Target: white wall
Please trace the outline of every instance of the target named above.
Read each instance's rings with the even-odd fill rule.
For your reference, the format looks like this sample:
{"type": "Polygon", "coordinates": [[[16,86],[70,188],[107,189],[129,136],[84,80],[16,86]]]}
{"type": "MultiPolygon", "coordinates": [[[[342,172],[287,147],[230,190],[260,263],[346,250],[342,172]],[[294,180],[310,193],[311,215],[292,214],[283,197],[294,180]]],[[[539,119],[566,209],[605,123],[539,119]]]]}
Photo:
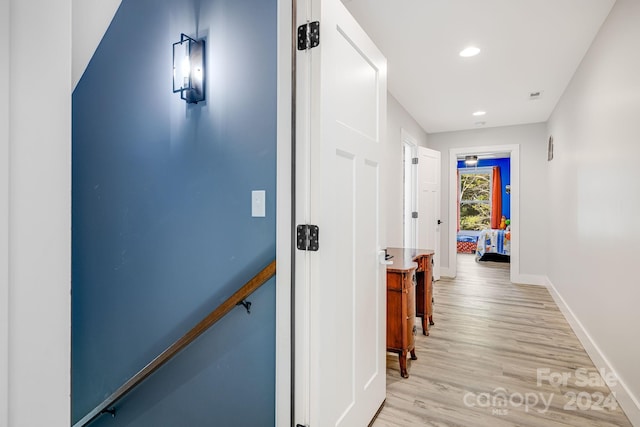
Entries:
{"type": "Polygon", "coordinates": [[[552,115],[547,129],[555,138],[555,159],[548,164],[549,222],[552,234],[562,236],[562,240],[547,247],[548,277],[603,357],[617,373],[636,400],[624,407],[636,425],[640,425],[638,402],[640,395],[640,351],[638,327],[640,323],[640,282],[636,266],[640,259],[640,229],[637,225],[640,217],[640,168],[636,165],[640,154],[640,51],[637,44],[640,39],[640,3],[636,0],[618,0],[552,115]]]}
{"type": "Polygon", "coordinates": [[[73,42],[72,71],[72,86],[74,89],[80,79],[112,20],[114,15],[121,3],[121,0],[72,0],[73,12],[72,26],[73,42]]]}
{"type": "MultiPolygon", "coordinates": [[[[9,123],[10,177],[9,197],[0,190],[0,204],[9,207],[9,271],[8,302],[9,333],[8,346],[0,331],[0,362],[8,353],[8,397],[0,390],[0,425],[68,427],[70,423],[70,190],[71,94],[71,0],[12,0],[2,3],[1,16],[6,19],[7,3],[10,9],[10,39],[6,34],[6,25],[2,23],[3,32],[0,53],[9,58],[10,79],[0,78],[2,86],[10,82],[9,98],[10,112],[6,112],[5,97],[0,108],[0,147],[6,155],[6,123],[9,123]],[[8,57],[6,40],[10,40],[8,57]]],[[[5,279],[7,254],[2,253],[1,276],[5,279]]],[[[5,315],[5,291],[0,291],[1,316],[5,315]]],[[[6,181],[4,176],[0,181],[0,188],[6,181]]]]}
{"type": "MultiPolygon", "coordinates": [[[[542,276],[546,273],[546,239],[544,233],[546,222],[546,160],[547,152],[545,123],[535,124],[430,134],[429,139],[430,147],[442,153],[442,187],[441,218],[449,218],[449,149],[456,148],[520,144],[520,266],[519,275],[542,276]]],[[[441,269],[449,270],[449,227],[441,227],[441,269]]]]}
{"type": "MultiPolygon", "coordinates": [[[[0,427],[8,427],[8,367],[8,314],[9,266],[8,262],[9,250],[8,238],[9,234],[9,102],[8,96],[1,96],[0,101],[0,427]]],[[[9,2],[4,1],[0,3],[0,58],[8,58],[10,50],[10,33],[9,2]]],[[[0,65],[0,93],[7,94],[9,90],[9,61],[1,60],[0,65]]]]}
{"type": "Polygon", "coordinates": [[[403,146],[401,138],[401,129],[403,129],[415,139],[418,145],[427,147],[428,135],[404,108],[392,95],[388,92],[387,113],[387,139],[385,155],[385,165],[386,170],[382,180],[383,184],[383,204],[386,208],[387,236],[387,247],[403,247],[403,146]]]}

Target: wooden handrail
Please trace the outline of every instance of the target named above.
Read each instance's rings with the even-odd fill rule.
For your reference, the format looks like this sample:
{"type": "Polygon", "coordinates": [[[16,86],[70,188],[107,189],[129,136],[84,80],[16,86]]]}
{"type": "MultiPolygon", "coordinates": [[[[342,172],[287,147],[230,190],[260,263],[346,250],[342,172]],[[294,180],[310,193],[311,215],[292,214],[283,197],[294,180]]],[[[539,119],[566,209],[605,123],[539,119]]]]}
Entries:
{"type": "Polygon", "coordinates": [[[276,261],[274,260],[230,297],[222,303],[195,326],[161,353],[102,402],[80,420],[73,425],[73,427],[84,427],[103,413],[114,413],[112,406],[170,360],[233,309],[237,304],[241,302],[276,274],[276,261]]]}

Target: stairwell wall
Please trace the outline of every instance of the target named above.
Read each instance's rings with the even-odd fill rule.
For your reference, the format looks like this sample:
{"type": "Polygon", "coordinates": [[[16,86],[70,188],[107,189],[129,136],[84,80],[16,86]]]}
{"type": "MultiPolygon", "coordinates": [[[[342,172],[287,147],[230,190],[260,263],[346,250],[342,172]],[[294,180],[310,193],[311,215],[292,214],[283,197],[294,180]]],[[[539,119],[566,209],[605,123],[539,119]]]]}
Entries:
{"type": "MultiPolygon", "coordinates": [[[[276,0],[124,0],[73,94],[72,213],[72,419],[79,419],[267,264],[275,257],[276,119],[276,0]],[[172,89],[172,45],[182,33],[206,40],[206,102],[188,106],[172,89]],[[251,218],[251,190],[266,190],[266,218],[251,218]]],[[[94,425],[231,425],[238,426],[273,425],[275,402],[275,283],[273,279],[251,296],[251,314],[238,307],[188,349],[136,390],[120,405],[115,420],[103,416],[94,425]]]]}

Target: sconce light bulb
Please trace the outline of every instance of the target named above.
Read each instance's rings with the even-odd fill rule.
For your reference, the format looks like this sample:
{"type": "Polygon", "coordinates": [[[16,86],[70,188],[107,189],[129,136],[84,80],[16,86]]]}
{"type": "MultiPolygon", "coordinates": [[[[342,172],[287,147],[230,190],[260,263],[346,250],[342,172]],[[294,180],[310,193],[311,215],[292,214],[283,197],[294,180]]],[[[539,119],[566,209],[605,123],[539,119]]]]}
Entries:
{"type": "Polygon", "coordinates": [[[188,56],[185,56],[182,61],[182,74],[184,77],[188,77],[190,75],[191,71],[190,60],[188,56]]]}

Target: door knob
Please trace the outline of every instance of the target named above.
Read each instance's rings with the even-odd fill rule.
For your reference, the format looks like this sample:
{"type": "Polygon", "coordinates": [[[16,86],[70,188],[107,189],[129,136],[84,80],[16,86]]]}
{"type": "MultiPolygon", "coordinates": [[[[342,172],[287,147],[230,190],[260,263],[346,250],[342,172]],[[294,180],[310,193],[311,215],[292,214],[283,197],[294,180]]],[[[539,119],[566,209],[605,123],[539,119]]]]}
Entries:
{"type": "Polygon", "coordinates": [[[437,221],[438,226],[439,225],[443,223],[444,222],[439,219],[437,221]]]}

